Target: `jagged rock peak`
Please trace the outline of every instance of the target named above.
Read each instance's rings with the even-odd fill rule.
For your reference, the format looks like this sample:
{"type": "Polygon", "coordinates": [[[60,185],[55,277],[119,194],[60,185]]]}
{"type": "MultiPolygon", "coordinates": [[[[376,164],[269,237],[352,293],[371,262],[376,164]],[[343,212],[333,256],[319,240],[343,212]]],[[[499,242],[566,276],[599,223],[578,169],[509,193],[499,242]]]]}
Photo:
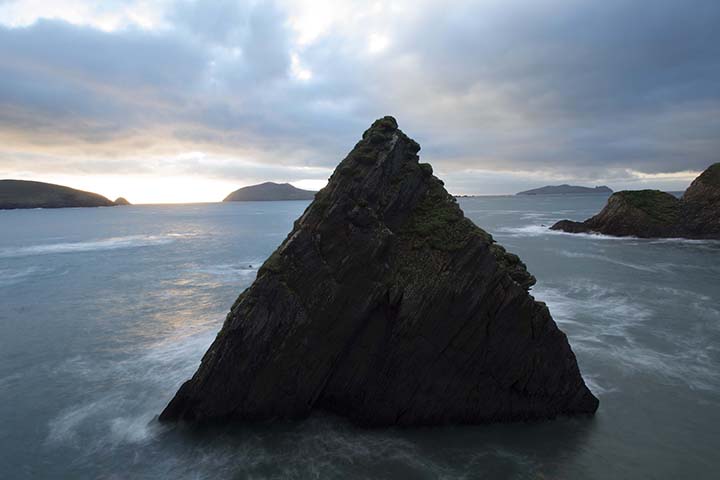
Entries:
{"type": "Polygon", "coordinates": [[[526,292],[535,281],[519,258],[495,243],[491,236],[469,221],[428,164],[418,163],[419,145],[400,131],[394,117],[384,117],[373,123],[298,220],[287,238],[260,268],[255,282],[239,296],[195,375],[183,385],[159,418],[164,421],[181,420],[197,423],[222,420],[251,421],[279,418],[305,418],[314,408],[332,412],[369,426],[471,423],[549,418],[562,414],[594,413],[599,402],[585,386],[565,335],[557,327],[545,305],[536,301],[526,292]]]}
{"type": "Polygon", "coordinates": [[[695,179],[683,195],[683,199],[687,201],[691,201],[699,199],[706,196],[711,196],[714,198],[720,196],[720,163],[715,163],[709,167],[699,176],[695,179]]]}

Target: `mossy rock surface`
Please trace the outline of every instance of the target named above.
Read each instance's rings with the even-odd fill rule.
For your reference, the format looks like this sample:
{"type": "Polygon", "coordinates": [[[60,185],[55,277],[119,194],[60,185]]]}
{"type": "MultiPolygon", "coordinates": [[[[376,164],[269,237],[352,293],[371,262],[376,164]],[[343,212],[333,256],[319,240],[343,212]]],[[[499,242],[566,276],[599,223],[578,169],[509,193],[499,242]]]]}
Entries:
{"type": "Polygon", "coordinates": [[[708,185],[716,187],[720,187],[720,163],[715,163],[703,172],[698,178],[699,181],[708,185]]]}
{"type": "Polygon", "coordinates": [[[638,191],[624,191],[613,194],[621,201],[633,208],[640,210],[649,217],[652,221],[663,224],[671,225],[675,223],[679,220],[680,210],[680,200],[671,194],[656,190],[642,190],[638,191]]]}

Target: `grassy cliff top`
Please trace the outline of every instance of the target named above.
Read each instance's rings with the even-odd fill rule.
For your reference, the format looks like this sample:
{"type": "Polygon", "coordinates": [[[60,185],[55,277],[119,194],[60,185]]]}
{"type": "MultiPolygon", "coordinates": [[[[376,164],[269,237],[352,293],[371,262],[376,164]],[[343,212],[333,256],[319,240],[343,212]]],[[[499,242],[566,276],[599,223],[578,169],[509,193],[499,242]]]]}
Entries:
{"type": "Polygon", "coordinates": [[[678,198],[668,193],[657,190],[641,190],[637,191],[624,191],[616,193],[613,196],[627,205],[642,211],[654,220],[663,223],[673,223],[678,220],[680,201],[678,198]]]}
{"type": "Polygon", "coordinates": [[[716,186],[720,187],[720,163],[715,163],[706,169],[698,178],[699,181],[708,185],[716,186]]]}

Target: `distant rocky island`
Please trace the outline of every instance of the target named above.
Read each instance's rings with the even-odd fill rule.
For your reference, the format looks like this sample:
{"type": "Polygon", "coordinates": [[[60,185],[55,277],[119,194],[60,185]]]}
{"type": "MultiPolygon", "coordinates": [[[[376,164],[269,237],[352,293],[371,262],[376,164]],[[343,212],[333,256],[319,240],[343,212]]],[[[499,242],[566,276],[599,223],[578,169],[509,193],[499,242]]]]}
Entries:
{"type": "Polygon", "coordinates": [[[237,190],[228,195],[223,201],[225,202],[246,201],[275,201],[298,200],[312,200],[317,192],[299,189],[288,183],[284,183],[280,184],[271,182],[266,182],[261,184],[244,187],[237,190]]]}
{"type": "Polygon", "coordinates": [[[599,214],[583,222],[563,220],[553,225],[550,229],[574,233],[596,233],[615,236],[633,236],[643,238],[671,238],[678,237],[694,239],[720,239],[720,163],[716,163],[703,172],[691,185],[680,199],[672,194],[655,190],[623,191],[613,194],[604,208],[599,214]]]}
{"type": "Polygon", "coordinates": [[[522,261],[467,218],[427,163],[418,163],[420,146],[401,131],[393,117],[385,117],[374,122],[298,220],[287,238],[259,269],[255,282],[237,298],[222,328],[193,377],[182,386],[160,416],[160,422],[182,421],[194,424],[304,418],[316,409],[344,416],[363,426],[467,424],[548,419],[561,414],[594,414],[599,402],[585,385],[567,338],[554,322],[546,305],[528,294],[535,280],[522,261]]]}
{"type": "Polygon", "coordinates": [[[0,180],[0,209],[62,208],[75,207],[103,207],[130,204],[121,197],[115,202],[99,194],[74,189],[64,186],[40,182],[17,180],[0,180]]]}
{"type": "Polygon", "coordinates": [[[608,186],[598,186],[594,188],[564,184],[563,185],[547,186],[517,193],[516,195],[549,195],[572,194],[610,194],[614,192],[608,186]]]}

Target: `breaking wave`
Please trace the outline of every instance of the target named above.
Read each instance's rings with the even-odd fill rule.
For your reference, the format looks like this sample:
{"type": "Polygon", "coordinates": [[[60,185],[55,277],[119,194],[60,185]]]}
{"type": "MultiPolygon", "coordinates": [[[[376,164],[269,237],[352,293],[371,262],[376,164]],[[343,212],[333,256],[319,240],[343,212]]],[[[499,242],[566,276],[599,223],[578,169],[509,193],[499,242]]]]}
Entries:
{"type": "Polygon", "coordinates": [[[621,266],[640,271],[649,272],[657,272],[663,270],[667,270],[667,266],[672,264],[661,265],[659,264],[654,264],[654,266],[648,266],[614,259],[604,255],[588,253],[581,253],[564,250],[556,250],[559,255],[569,258],[584,258],[598,260],[616,265],[621,266]]]}
{"type": "Polygon", "coordinates": [[[632,236],[620,237],[595,233],[572,233],[550,229],[551,224],[531,224],[519,227],[509,227],[501,228],[496,231],[498,236],[513,237],[533,237],[553,235],[558,236],[564,236],[574,238],[581,238],[597,240],[610,240],[647,245],[648,244],[683,244],[701,246],[716,249],[720,248],[720,240],[706,239],[669,238],[657,239],[645,239],[632,236]]]}
{"type": "Polygon", "coordinates": [[[40,271],[42,270],[34,265],[19,269],[0,269],[0,287],[8,286],[20,283],[27,280],[40,271]]]}
{"type": "Polygon", "coordinates": [[[35,245],[19,247],[8,247],[0,249],[0,258],[8,258],[41,255],[85,252],[92,251],[142,247],[162,245],[174,242],[176,239],[185,237],[185,234],[168,234],[164,235],[138,235],[119,237],[114,237],[105,239],[81,242],[66,242],[35,245]]]}
{"type": "Polygon", "coordinates": [[[627,240],[632,238],[630,237],[616,237],[598,234],[587,234],[583,233],[577,234],[573,234],[561,231],[551,230],[549,225],[542,225],[532,224],[519,227],[508,227],[497,230],[498,236],[515,237],[533,237],[553,235],[558,236],[569,236],[581,238],[588,238],[602,240],[627,240]]]}
{"type": "Polygon", "coordinates": [[[190,377],[196,368],[202,355],[214,338],[216,323],[207,325],[198,332],[188,332],[162,342],[149,345],[133,354],[129,353],[120,361],[111,359],[103,360],[78,355],[54,367],[53,374],[68,377],[79,376],[78,380],[87,385],[120,385],[124,387],[107,390],[98,390],[84,395],[85,399],[62,411],[48,423],[47,443],[76,443],[82,440],[83,432],[88,428],[101,433],[94,438],[95,448],[109,448],[120,445],[146,442],[162,432],[164,428],[154,420],[169,399],[168,395],[175,391],[183,381],[190,377]]]}

